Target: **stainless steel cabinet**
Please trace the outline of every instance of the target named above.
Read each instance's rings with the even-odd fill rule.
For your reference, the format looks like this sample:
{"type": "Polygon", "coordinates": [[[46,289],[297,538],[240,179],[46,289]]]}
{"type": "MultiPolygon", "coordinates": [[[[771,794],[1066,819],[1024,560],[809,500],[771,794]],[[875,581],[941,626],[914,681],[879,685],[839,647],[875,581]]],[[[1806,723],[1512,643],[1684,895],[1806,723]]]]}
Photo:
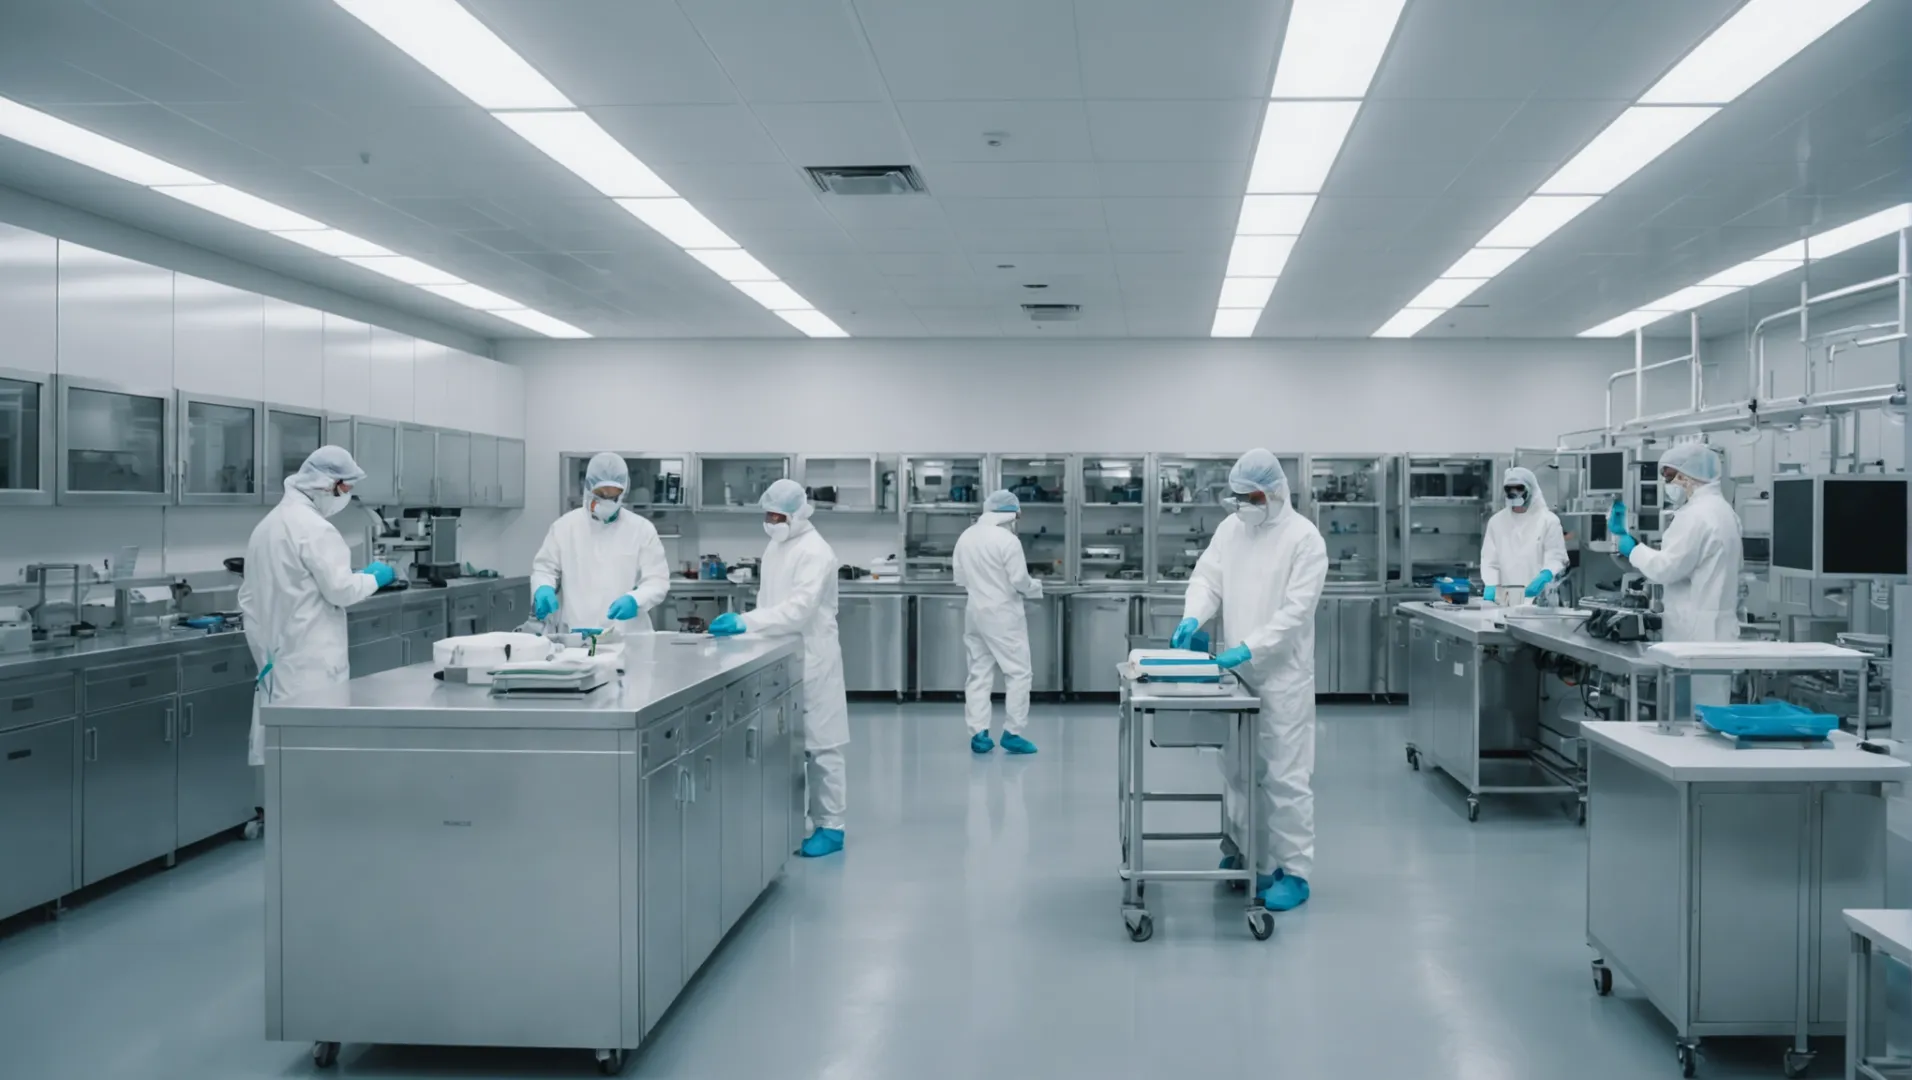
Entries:
{"type": "Polygon", "coordinates": [[[524,440],[505,438],[498,441],[498,464],[500,495],[498,506],[505,508],[523,508],[525,504],[525,475],[526,461],[524,440]]]}
{"type": "Polygon", "coordinates": [[[763,850],[764,830],[763,799],[764,763],[760,752],[762,722],[768,711],[758,710],[732,720],[722,738],[721,774],[723,816],[721,848],[723,864],[722,885],[722,925],[725,932],[736,924],[760,892],[765,880],[763,850]]]}
{"type": "Polygon", "coordinates": [[[399,456],[398,427],[391,422],[353,418],[349,423],[352,454],[367,475],[353,490],[360,501],[369,506],[391,505],[398,501],[398,470],[399,456]]]}
{"type": "Polygon", "coordinates": [[[531,617],[530,602],[530,587],[528,582],[519,582],[514,584],[500,584],[492,591],[489,621],[489,629],[493,631],[513,631],[531,617]]]}
{"type": "Polygon", "coordinates": [[[176,699],[171,696],[89,713],[85,716],[82,815],[82,885],[88,885],[146,861],[171,853],[176,848],[175,787],[176,699]]]}
{"type": "Polygon", "coordinates": [[[454,636],[478,634],[485,631],[491,620],[493,604],[493,592],[469,586],[452,591],[449,603],[449,621],[450,631],[454,636]]]}
{"type": "Polygon", "coordinates": [[[1068,688],[1071,693],[1116,692],[1119,688],[1118,665],[1126,660],[1130,647],[1132,597],[1126,595],[1079,594],[1068,598],[1068,631],[1069,645],[1068,688]]]}
{"type": "Polygon", "coordinates": [[[70,717],[0,733],[0,868],[0,918],[55,900],[74,888],[75,823],[73,816],[75,719],[70,717]]]}
{"type": "Polygon", "coordinates": [[[724,796],[719,765],[722,752],[721,727],[715,736],[690,749],[682,762],[689,774],[688,799],[685,806],[683,851],[684,855],[685,970],[688,976],[699,968],[715,948],[724,931],[723,908],[722,807],[724,796]]]}
{"type": "Polygon", "coordinates": [[[1186,599],[1182,596],[1149,596],[1142,599],[1142,623],[1140,632],[1152,641],[1169,642],[1183,615],[1186,599]]]}
{"type": "Polygon", "coordinates": [[[904,614],[908,599],[901,595],[853,595],[840,596],[838,604],[838,623],[846,689],[852,692],[902,692],[905,684],[906,642],[904,614]]]}
{"type": "Polygon", "coordinates": [[[54,501],[56,452],[54,414],[54,376],[47,374],[0,368],[0,506],[49,505],[54,501]]]}
{"type": "Polygon", "coordinates": [[[793,834],[800,829],[804,779],[800,765],[801,741],[797,731],[800,715],[797,704],[801,694],[792,692],[783,695],[764,707],[760,717],[760,755],[763,763],[762,802],[763,825],[761,871],[766,882],[781,872],[789,855],[795,848],[793,834]],[[798,821],[792,822],[792,807],[798,808],[798,821]]]}
{"type": "Polygon", "coordinates": [[[1323,596],[1317,604],[1314,616],[1315,628],[1314,647],[1315,665],[1314,669],[1316,694],[1336,694],[1337,679],[1335,670],[1337,635],[1337,619],[1338,609],[1333,597],[1323,596]]]}
{"type": "Polygon", "coordinates": [[[1061,693],[1064,687],[1062,645],[1063,619],[1061,597],[1045,597],[1024,602],[1032,672],[1032,693],[1061,693]]]}
{"type": "Polygon", "coordinates": [[[179,699],[176,819],[177,845],[185,846],[240,825],[252,817],[255,805],[255,783],[247,758],[253,689],[250,680],[182,694],[179,699]]]}
{"type": "Polygon", "coordinates": [[[967,676],[967,660],[963,640],[966,597],[962,595],[918,595],[915,604],[915,691],[919,694],[926,693],[963,691],[967,676]]]}
{"type": "Polygon", "coordinates": [[[464,507],[473,505],[473,436],[464,431],[436,431],[432,504],[447,507],[464,507]]]}
{"type": "Polygon", "coordinates": [[[57,382],[61,408],[56,435],[58,445],[57,500],[61,505],[162,505],[172,500],[174,451],[173,396],[147,393],[100,381],[65,376],[57,382]]]}
{"type": "Polygon", "coordinates": [[[367,641],[361,644],[353,644],[348,647],[349,674],[354,679],[405,666],[407,662],[405,640],[401,637],[394,635],[367,641]]]}
{"type": "Polygon", "coordinates": [[[684,950],[684,900],[683,827],[688,776],[679,754],[684,727],[682,718],[674,718],[643,734],[651,746],[665,746],[647,760],[648,771],[641,780],[639,798],[643,816],[640,876],[640,926],[644,1031],[649,1034],[685,983],[684,950]]]}
{"type": "Polygon", "coordinates": [[[1385,600],[1380,617],[1386,624],[1386,667],[1385,690],[1390,695],[1402,695],[1408,692],[1411,661],[1409,642],[1410,619],[1392,612],[1393,600],[1385,600]]]}
{"type": "Polygon", "coordinates": [[[436,626],[425,627],[405,633],[401,637],[403,644],[403,666],[407,666],[429,662],[433,659],[433,645],[448,636],[442,623],[436,626]]]}
{"type": "Polygon", "coordinates": [[[436,465],[437,433],[431,428],[415,425],[401,425],[398,430],[397,475],[397,503],[407,507],[422,507],[437,503],[435,485],[437,478],[436,465]]]}
{"type": "Polygon", "coordinates": [[[258,504],[262,499],[259,477],[263,454],[264,406],[259,402],[178,391],[179,457],[177,482],[178,502],[183,505],[231,505],[258,504]]]}
{"type": "Polygon", "coordinates": [[[1376,665],[1379,598],[1339,598],[1336,603],[1336,691],[1345,694],[1372,694],[1378,691],[1377,675],[1381,674],[1376,665]]]}
{"type": "MultiPolygon", "coordinates": [[[[297,472],[311,452],[328,441],[325,416],[318,410],[268,404],[265,417],[265,446],[261,472],[261,487],[265,503],[274,503],[283,489],[283,480],[297,472]]],[[[351,442],[349,438],[340,445],[350,449],[351,442]]],[[[360,459],[361,468],[371,469],[360,459]]],[[[345,429],[349,437],[349,423],[345,429]]]]}
{"type": "Polygon", "coordinates": [[[502,505],[499,468],[499,441],[495,436],[474,434],[470,438],[470,497],[467,505],[475,507],[497,507],[502,505]]]}

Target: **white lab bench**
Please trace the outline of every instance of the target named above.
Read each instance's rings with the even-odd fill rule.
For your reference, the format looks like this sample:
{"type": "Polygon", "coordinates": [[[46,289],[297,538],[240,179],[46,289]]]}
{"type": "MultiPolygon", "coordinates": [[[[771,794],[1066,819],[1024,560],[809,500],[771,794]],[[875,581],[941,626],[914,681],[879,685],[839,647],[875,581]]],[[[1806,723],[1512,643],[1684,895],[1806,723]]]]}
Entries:
{"type": "Polygon", "coordinates": [[[1873,955],[1882,953],[1912,968],[1912,909],[1879,909],[1875,910],[1847,910],[1843,918],[1850,931],[1851,953],[1849,975],[1846,1076],[1850,1080],[1901,1080],[1912,1075],[1912,1058],[1872,1055],[1870,998],[1874,987],[1873,955]]]}
{"type": "Polygon", "coordinates": [[[1581,726],[1589,747],[1587,941],[1600,957],[1594,963],[1596,990],[1608,994],[1616,970],[1643,993],[1675,1027],[1682,1074],[1694,1076],[1699,1039],[1711,1036],[1792,1036],[1783,1064],[1787,1076],[1799,1076],[1811,1063],[1808,1036],[1843,1034],[1847,1009],[1845,908],[1877,908],[1885,903],[1885,786],[1912,780],[1912,763],[1862,751],[1851,736],[1835,732],[1831,746],[1817,749],[1743,749],[1707,732],[1661,733],[1652,725],[1587,721],[1581,726]]]}

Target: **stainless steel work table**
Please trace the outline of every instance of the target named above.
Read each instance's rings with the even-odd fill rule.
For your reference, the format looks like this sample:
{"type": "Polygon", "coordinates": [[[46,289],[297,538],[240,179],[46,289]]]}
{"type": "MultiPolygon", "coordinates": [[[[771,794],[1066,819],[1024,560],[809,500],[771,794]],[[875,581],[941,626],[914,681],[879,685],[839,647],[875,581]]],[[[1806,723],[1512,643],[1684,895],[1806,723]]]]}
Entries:
{"type": "Polygon", "coordinates": [[[1912,1075],[1912,1058],[1875,1054],[1871,1009],[1876,975],[1873,956],[1880,953],[1906,966],[1912,966],[1912,909],[1860,909],[1843,911],[1843,918],[1850,932],[1847,1039],[1845,1077],[1849,1080],[1899,1080],[1912,1075]]]}
{"type": "Polygon", "coordinates": [[[689,979],[780,870],[802,831],[801,646],[797,639],[747,636],[726,640],[658,633],[627,638],[622,678],[589,694],[494,698],[485,687],[440,683],[428,664],[388,671],[261,708],[266,733],[267,885],[266,1035],[273,1040],[312,1040],[316,1062],[329,1065],[344,1042],[571,1047],[596,1050],[600,1067],[613,1072],[652,1029],[689,979]]]}
{"type": "Polygon", "coordinates": [[[1737,749],[1728,740],[1706,733],[1662,734],[1655,725],[1591,721],[1582,725],[1590,750],[1587,927],[1597,993],[1611,992],[1613,971],[1627,977],[1673,1025],[1683,1075],[1693,1076],[1700,1038],[1711,1036],[1792,1036],[1782,1067],[1792,1077],[1809,1067],[1808,1036],[1843,1033],[1847,993],[1847,931],[1841,909],[1880,907],[1885,900],[1885,784],[1912,780],[1912,763],[1861,751],[1852,737],[1834,732],[1832,747],[1817,749],[1737,749]]]}
{"type": "Polygon", "coordinates": [[[1538,742],[1539,673],[1532,656],[1502,624],[1506,609],[1483,606],[1456,606],[1443,602],[1409,601],[1396,608],[1412,620],[1409,643],[1409,701],[1412,737],[1406,748],[1409,765],[1418,770],[1423,758],[1459,782],[1466,790],[1468,820],[1477,820],[1482,795],[1517,794],[1572,794],[1581,811],[1585,810],[1580,781],[1572,771],[1539,755],[1538,742]]]}

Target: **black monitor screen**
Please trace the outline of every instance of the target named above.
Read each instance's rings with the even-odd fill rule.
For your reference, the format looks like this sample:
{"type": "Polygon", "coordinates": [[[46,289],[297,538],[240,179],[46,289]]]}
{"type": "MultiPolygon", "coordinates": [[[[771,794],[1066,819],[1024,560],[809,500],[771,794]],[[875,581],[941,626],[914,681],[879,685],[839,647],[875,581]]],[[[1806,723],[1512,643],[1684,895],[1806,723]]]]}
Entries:
{"type": "Polygon", "coordinates": [[[1622,492],[1625,486],[1624,465],[1624,452],[1598,452],[1588,454],[1588,492],[1622,492]]]}
{"type": "Polygon", "coordinates": [[[1642,511],[1638,516],[1639,526],[1642,531],[1649,532],[1656,532],[1660,530],[1660,517],[1658,513],[1642,511]]]}
{"type": "Polygon", "coordinates": [[[1765,537],[1742,536],[1742,561],[1746,563],[1769,563],[1771,559],[1771,538],[1765,537]]]}
{"type": "Polygon", "coordinates": [[[1594,515],[1590,520],[1588,534],[1588,541],[1593,542],[1601,542],[1608,539],[1608,519],[1603,515],[1594,515]]]}
{"type": "Polygon", "coordinates": [[[1772,540],[1772,563],[1775,567],[1808,572],[1816,571],[1813,562],[1813,481],[1809,478],[1774,479],[1772,498],[1773,533],[1772,540]]]}
{"type": "MultiPolygon", "coordinates": [[[[1907,488],[1904,480],[1893,482],[1828,477],[1823,480],[1823,573],[1840,575],[1901,576],[1907,573],[1907,488]]],[[[1780,510],[1775,504],[1776,521],[1780,510]]]]}

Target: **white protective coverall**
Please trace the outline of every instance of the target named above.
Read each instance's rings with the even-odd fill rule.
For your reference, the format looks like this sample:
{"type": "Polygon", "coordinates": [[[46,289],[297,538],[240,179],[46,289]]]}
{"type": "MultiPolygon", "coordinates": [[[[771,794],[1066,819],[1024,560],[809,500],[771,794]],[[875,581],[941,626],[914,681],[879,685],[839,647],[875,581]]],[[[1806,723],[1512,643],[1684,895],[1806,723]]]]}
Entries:
{"type": "MultiPolygon", "coordinates": [[[[1236,672],[1257,690],[1261,702],[1255,751],[1262,765],[1256,786],[1261,829],[1256,873],[1267,874],[1278,868],[1303,879],[1313,878],[1314,822],[1311,778],[1315,754],[1314,618],[1328,569],[1324,542],[1316,526],[1291,508],[1285,483],[1268,497],[1269,521],[1251,528],[1236,514],[1223,521],[1198,561],[1186,591],[1184,616],[1204,623],[1221,614],[1226,646],[1247,645],[1253,658],[1236,672]]],[[[1231,837],[1243,837],[1246,824],[1244,795],[1237,782],[1243,748],[1232,744],[1221,759],[1226,787],[1224,802],[1231,837]]]]}
{"type": "Polygon", "coordinates": [[[804,745],[807,753],[808,811],[813,828],[844,829],[846,802],[846,767],[842,748],[850,741],[846,692],[838,630],[838,561],[833,550],[806,517],[792,516],[788,538],[769,542],[763,556],[757,608],[740,616],[747,633],[767,635],[800,635],[804,644],[804,745]]]}
{"type": "Polygon", "coordinates": [[[379,586],[372,575],[352,570],[346,540],[317,508],[313,498],[295,485],[304,472],[286,479],[282,501],[253,530],[246,549],[244,575],[238,596],[247,642],[257,670],[263,673],[255,696],[248,751],[249,764],[264,765],[263,734],[257,706],[349,680],[346,607],[372,596],[379,586]]]}
{"type": "Polygon", "coordinates": [[[1042,597],[1042,586],[1028,574],[1026,553],[1018,537],[1006,527],[1017,514],[986,512],[960,536],[953,550],[954,581],[967,592],[964,641],[968,664],[965,698],[967,728],[971,736],[990,729],[992,710],[991,695],[998,670],[1004,679],[1007,718],[1002,731],[1019,735],[1027,725],[1032,681],[1031,656],[1024,600],[1042,597]]]}
{"type": "Polygon", "coordinates": [[[1519,484],[1525,487],[1529,501],[1523,513],[1507,505],[1490,517],[1483,540],[1480,565],[1483,584],[1496,588],[1495,603],[1505,606],[1532,604],[1533,600],[1525,596],[1525,589],[1542,570],[1551,570],[1556,580],[1564,575],[1569,567],[1563,529],[1557,516],[1550,510],[1535,473],[1521,466],[1506,470],[1502,486],[1519,484]]]}
{"type": "Polygon", "coordinates": [[[608,627],[607,610],[618,597],[629,594],[639,605],[639,617],[617,624],[624,633],[645,633],[653,630],[652,611],[669,596],[669,569],[663,545],[652,522],[625,506],[610,522],[599,522],[580,506],[554,521],[532,563],[530,582],[533,594],[543,585],[557,589],[560,600],[558,616],[567,627],[608,627]]]}
{"type": "MultiPolygon", "coordinates": [[[[1635,546],[1628,559],[1649,581],[1663,586],[1662,640],[1670,642],[1710,642],[1739,640],[1737,605],[1742,553],[1741,526],[1737,515],[1716,482],[1707,482],[1696,488],[1677,509],[1657,551],[1643,544],[1635,546]]],[[[1723,705],[1730,702],[1731,676],[1696,676],[1691,679],[1693,703],[1723,705]]],[[[1687,718],[1684,701],[1677,705],[1681,719],[1687,718]]]]}

